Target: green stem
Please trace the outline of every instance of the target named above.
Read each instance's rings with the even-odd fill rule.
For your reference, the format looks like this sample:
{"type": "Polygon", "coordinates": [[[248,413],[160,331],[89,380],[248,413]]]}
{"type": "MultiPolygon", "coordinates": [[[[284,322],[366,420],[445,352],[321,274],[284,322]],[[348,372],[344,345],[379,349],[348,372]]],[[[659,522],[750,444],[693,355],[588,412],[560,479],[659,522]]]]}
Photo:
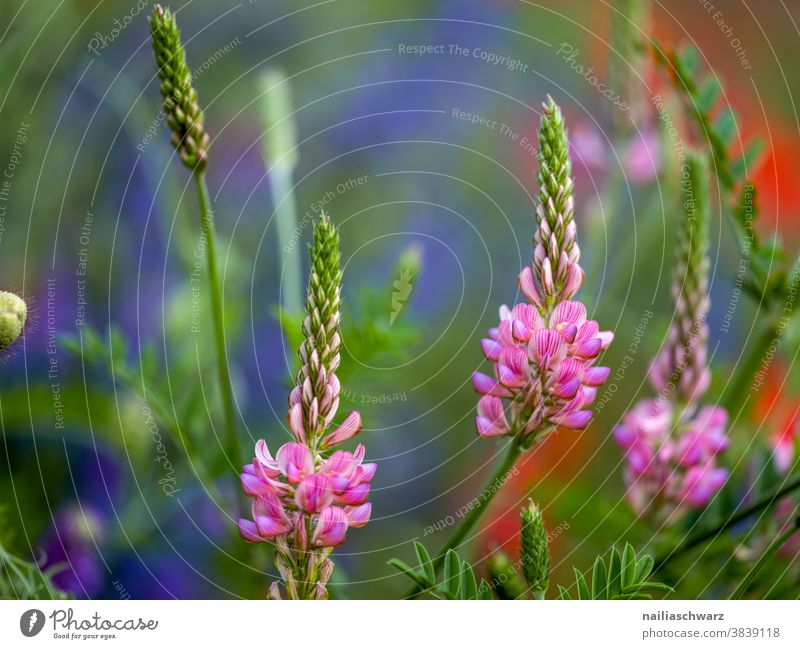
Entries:
{"type": "Polygon", "coordinates": [[[692,537],[656,561],[654,571],[659,570],[673,559],[706,542],[715,538],[720,534],[751,516],[769,508],[786,495],[800,488],[800,473],[799,473],[772,492],[764,495],[751,504],[732,514],[729,518],[710,529],[702,532],[692,537]]]}
{"type": "MultiPolygon", "coordinates": [[[[219,388],[221,393],[227,433],[227,452],[229,460],[234,465],[243,459],[242,451],[236,429],[233,392],[225,342],[223,302],[217,267],[214,216],[204,173],[194,173],[202,221],[202,232],[206,249],[214,327],[215,342],[217,355],[219,388]]],[[[237,479],[236,484],[237,492],[239,488],[237,479]]]]}
{"type": "Polygon", "coordinates": [[[795,512],[793,523],[779,536],[772,541],[758,560],[731,595],[728,599],[741,599],[745,594],[750,585],[760,571],[774,556],[789,539],[789,538],[800,530],[800,509],[795,512]]]}
{"type": "MultiPolygon", "coordinates": [[[[443,565],[447,551],[458,547],[476,524],[499,489],[490,488],[496,483],[505,481],[505,477],[511,470],[524,449],[515,436],[509,445],[507,453],[503,461],[489,479],[475,500],[476,504],[467,514],[459,525],[453,532],[433,562],[435,575],[443,565]]],[[[420,593],[422,589],[417,585],[405,598],[411,598],[420,593]]]]}

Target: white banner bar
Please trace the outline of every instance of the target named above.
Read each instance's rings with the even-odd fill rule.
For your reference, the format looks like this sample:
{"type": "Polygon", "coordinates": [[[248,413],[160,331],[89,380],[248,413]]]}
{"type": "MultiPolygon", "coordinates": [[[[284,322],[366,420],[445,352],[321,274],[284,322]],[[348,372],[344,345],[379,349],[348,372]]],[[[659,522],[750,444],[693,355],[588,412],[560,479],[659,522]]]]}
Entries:
{"type": "Polygon", "coordinates": [[[201,643],[200,647],[287,648],[390,647],[517,647],[564,646],[633,647],[685,645],[699,647],[800,647],[800,601],[657,601],[653,602],[467,601],[440,602],[386,601],[275,602],[271,601],[12,601],[0,602],[0,647],[85,646],[96,643],[117,647],[181,647],[201,643]]]}

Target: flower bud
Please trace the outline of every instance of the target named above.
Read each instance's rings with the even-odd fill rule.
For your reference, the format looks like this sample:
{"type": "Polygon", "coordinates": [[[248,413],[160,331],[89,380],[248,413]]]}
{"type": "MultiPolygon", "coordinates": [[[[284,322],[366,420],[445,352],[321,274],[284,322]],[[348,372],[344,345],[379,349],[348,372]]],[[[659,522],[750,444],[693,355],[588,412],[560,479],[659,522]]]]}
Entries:
{"type": "Polygon", "coordinates": [[[542,600],[549,584],[550,559],[547,535],[541,512],[532,500],[521,512],[521,562],[525,579],[535,598],[542,600]]]}
{"type": "Polygon", "coordinates": [[[24,300],[12,292],[0,291],[0,350],[4,350],[16,341],[22,333],[27,317],[27,306],[24,300]]]}

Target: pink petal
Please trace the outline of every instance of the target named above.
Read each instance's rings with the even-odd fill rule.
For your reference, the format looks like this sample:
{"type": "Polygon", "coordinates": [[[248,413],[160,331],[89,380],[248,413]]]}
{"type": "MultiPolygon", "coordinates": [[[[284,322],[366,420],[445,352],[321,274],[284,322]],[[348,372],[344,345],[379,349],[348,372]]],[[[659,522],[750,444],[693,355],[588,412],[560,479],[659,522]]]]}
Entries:
{"type": "Polygon", "coordinates": [[[584,383],[589,386],[596,387],[601,386],[606,381],[611,371],[609,367],[592,367],[584,369],[584,383]]]}
{"type": "Polygon", "coordinates": [[[550,319],[550,325],[554,328],[561,324],[572,324],[579,327],[585,323],[587,318],[587,314],[585,306],[580,301],[562,301],[556,306],[550,319]]]}
{"type": "Polygon", "coordinates": [[[519,275],[518,280],[520,289],[525,296],[530,302],[539,307],[541,306],[541,299],[534,280],[532,271],[530,267],[526,266],[519,275]]]}
{"type": "Polygon", "coordinates": [[[367,501],[370,490],[370,484],[365,482],[351,487],[342,494],[336,498],[336,501],[344,505],[360,505],[367,501]]]}
{"type": "Polygon", "coordinates": [[[256,524],[252,521],[244,519],[239,519],[237,523],[241,537],[247,542],[256,543],[265,541],[266,540],[259,535],[256,524]]]}
{"type": "Polygon", "coordinates": [[[578,410],[566,414],[553,417],[553,421],[566,428],[575,429],[582,429],[586,427],[590,421],[592,416],[591,411],[585,410],[578,410]]]}
{"type": "Polygon", "coordinates": [[[349,527],[354,528],[358,528],[362,527],[368,523],[370,519],[372,506],[371,503],[366,503],[358,507],[345,507],[345,513],[347,521],[349,527]]]}
{"type": "Polygon", "coordinates": [[[358,411],[352,411],[345,419],[340,426],[331,433],[324,437],[322,441],[323,446],[332,446],[352,438],[360,432],[362,428],[362,422],[358,411]]]}
{"type": "Polygon", "coordinates": [[[491,395],[501,397],[510,397],[512,393],[500,385],[498,381],[480,372],[475,372],[472,377],[473,381],[473,387],[477,393],[485,395],[491,395]]]}
{"type": "Polygon", "coordinates": [[[499,355],[502,349],[502,345],[496,341],[488,339],[482,339],[481,342],[484,354],[488,360],[497,361],[499,355]]]}
{"type": "Polygon", "coordinates": [[[311,513],[319,512],[333,501],[334,495],[333,486],[331,481],[328,477],[318,473],[307,476],[297,487],[295,493],[295,501],[298,507],[304,511],[311,513]]]}
{"type": "Polygon", "coordinates": [[[305,427],[303,419],[302,403],[296,403],[290,408],[288,416],[289,425],[293,435],[297,441],[306,444],[306,438],[305,427]]]}
{"type": "Polygon", "coordinates": [[[312,544],[318,547],[335,547],[342,544],[344,540],[348,526],[346,515],[343,508],[330,506],[320,512],[312,537],[312,544]]]}

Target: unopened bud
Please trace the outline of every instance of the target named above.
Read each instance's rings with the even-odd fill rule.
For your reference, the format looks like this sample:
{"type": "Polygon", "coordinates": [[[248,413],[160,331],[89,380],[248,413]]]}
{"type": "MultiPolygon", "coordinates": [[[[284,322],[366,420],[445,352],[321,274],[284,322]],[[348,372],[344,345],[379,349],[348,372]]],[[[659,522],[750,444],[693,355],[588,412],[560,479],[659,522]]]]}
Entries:
{"type": "Polygon", "coordinates": [[[7,291],[0,291],[0,350],[7,348],[17,340],[22,333],[27,317],[27,306],[24,300],[15,294],[7,291]]]}

